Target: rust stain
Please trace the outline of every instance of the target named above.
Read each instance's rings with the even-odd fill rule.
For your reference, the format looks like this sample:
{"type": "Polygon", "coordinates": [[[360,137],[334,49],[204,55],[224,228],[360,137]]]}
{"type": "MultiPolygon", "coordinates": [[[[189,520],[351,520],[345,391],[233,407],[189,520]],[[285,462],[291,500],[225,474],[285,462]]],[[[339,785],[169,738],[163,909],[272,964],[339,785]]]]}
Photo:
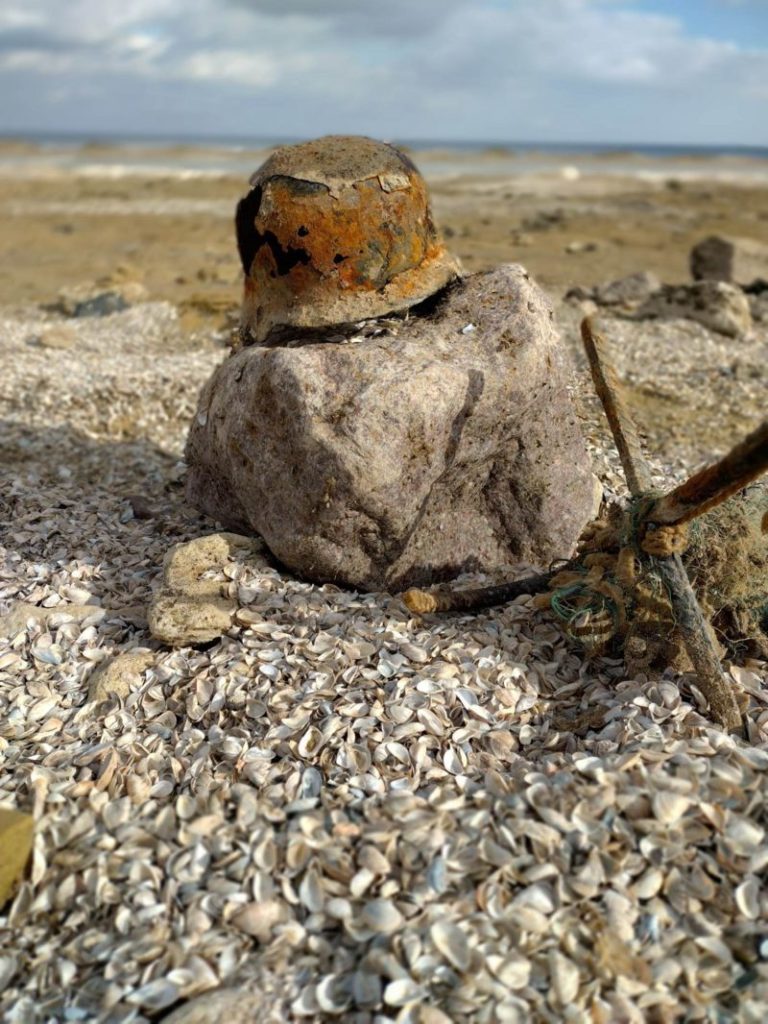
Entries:
{"type": "Polygon", "coordinates": [[[391,146],[356,137],[333,137],[279,149],[252,177],[253,190],[239,203],[236,220],[238,243],[245,276],[243,323],[256,341],[266,337],[273,325],[319,326],[377,316],[423,300],[460,274],[458,263],[445,249],[432,221],[426,184],[411,162],[391,146]]]}

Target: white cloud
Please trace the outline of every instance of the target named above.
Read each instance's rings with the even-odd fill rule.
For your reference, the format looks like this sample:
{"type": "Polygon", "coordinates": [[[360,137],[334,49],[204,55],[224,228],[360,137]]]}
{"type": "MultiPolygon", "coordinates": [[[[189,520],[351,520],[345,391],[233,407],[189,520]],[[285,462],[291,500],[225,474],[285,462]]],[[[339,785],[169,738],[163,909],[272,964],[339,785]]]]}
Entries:
{"type": "Polygon", "coordinates": [[[35,79],[56,80],[56,89],[93,97],[93,85],[103,100],[85,99],[75,110],[80,130],[90,114],[94,130],[111,106],[124,119],[150,119],[156,131],[169,130],[185,115],[183,85],[187,88],[188,119],[202,132],[234,132],[259,98],[270,104],[259,110],[257,133],[302,134],[314,130],[362,130],[398,136],[524,138],[547,126],[547,134],[585,138],[690,137],[765,142],[768,130],[761,106],[768,80],[768,51],[690,34],[678,18],[644,11],[630,0],[270,0],[69,0],[64,17],[59,1],[29,0],[8,4],[0,14],[0,128],[26,116],[41,127],[53,89],[34,88],[35,79]],[[129,83],[153,83],[152,101],[129,83]],[[176,111],[164,126],[165,106],[176,111]]]}

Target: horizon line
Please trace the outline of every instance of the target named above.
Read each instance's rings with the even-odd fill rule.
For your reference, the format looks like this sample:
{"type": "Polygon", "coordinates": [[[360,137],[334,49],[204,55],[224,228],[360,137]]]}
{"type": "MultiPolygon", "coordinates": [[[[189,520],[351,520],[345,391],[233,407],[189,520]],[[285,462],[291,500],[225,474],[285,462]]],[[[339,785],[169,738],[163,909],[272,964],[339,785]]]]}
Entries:
{"type": "MultiPolygon", "coordinates": [[[[738,152],[768,151],[768,143],[657,142],[634,140],[609,141],[562,139],[564,140],[528,139],[507,140],[480,138],[426,138],[391,136],[385,140],[399,145],[426,148],[448,147],[457,145],[514,150],[518,148],[527,149],[552,147],[581,149],[590,148],[620,152],[639,149],[652,149],[680,151],[693,151],[712,150],[738,152]]],[[[110,142],[116,144],[126,142],[205,143],[243,147],[244,143],[267,145],[285,145],[317,136],[289,135],[256,135],[208,134],[140,132],[110,132],[102,130],[76,130],[20,129],[0,127],[0,141],[70,141],[82,144],[110,142]]],[[[361,134],[357,133],[330,132],[324,134],[361,134]]]]}

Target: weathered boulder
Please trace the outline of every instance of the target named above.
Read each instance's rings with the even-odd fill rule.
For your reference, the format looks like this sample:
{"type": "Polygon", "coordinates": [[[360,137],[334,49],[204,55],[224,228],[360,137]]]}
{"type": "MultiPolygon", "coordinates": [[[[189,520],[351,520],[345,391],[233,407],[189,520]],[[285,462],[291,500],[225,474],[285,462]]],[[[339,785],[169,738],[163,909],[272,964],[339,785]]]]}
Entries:
{"type": "Polygon", "coordinates": [[[451,578],[462,571],[498,569],[523,560],[544,564],[568,554],[596,506],[596,482],[566,386],[566,370],[548,299],[519,265],[508,265],[453,284],[430,311],[398,322],[396,328],[351,344],[296,337],[285,347],[248,347],[227,358],[203,389],[187,445],[187,499],[214,518],[238,530],[259,532],[277,559],[304,578],[371,589],[395,589],[451,578]]]}
{"type": "Polygon", "coordinates": [[[689,260],[691,274],[694,280],[714,280],[747,285],[756,279],[768,276],[768,245],[759,241],[747,238],[735,238],[712,235],[696,244],[691,250],[689,260]]]}
{"type": "Polygon", "coordinates": [[[652,295],[636,312],[639,318],[680,318],[698,321],[710,330],[734,338],[743,337],[751,331],[753,325],[748,299],[739,287],[719,281],[703,280],[696,283],[676,286],[666,285],[652,295]]]}

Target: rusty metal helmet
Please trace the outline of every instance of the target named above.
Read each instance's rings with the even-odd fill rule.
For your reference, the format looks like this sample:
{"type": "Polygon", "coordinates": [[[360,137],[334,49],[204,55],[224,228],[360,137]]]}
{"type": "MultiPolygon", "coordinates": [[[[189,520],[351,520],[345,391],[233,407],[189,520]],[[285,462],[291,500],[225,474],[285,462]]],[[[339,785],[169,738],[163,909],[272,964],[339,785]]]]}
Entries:
{"type": "Polygon", "coordinates": [[[281,147],[272,154],[250,178],[251,190],[238,204],[236,218],[237,241],[245,276],[242,329],[246,339],[262,342],[278,326],[316,327],[353,322],[408,308],[429,297],[461,274],[459,262],[446,251],[432,220],[425,182],[408,157],[392,146],[365,137],[329,136],[309,142],[281,147]]]}

